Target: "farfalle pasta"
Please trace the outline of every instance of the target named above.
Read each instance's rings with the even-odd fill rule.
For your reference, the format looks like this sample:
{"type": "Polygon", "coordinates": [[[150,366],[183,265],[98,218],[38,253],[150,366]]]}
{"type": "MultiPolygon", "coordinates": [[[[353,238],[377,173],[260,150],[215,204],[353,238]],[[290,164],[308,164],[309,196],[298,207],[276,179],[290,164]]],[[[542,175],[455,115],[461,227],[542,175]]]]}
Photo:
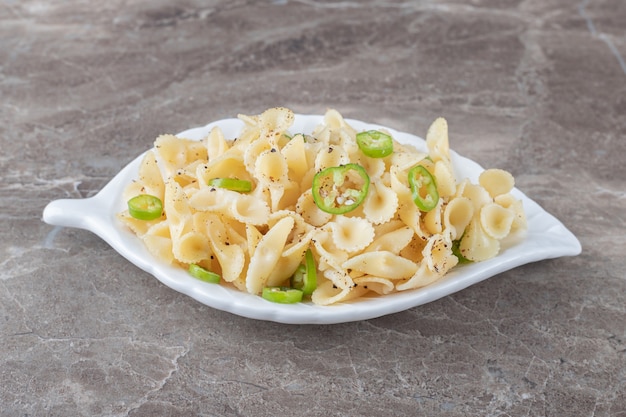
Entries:
{"type": "Polygon", "coordinates": [[[236,137],[226,137],[219,127],[214,127],[201,142],[169,135],[160,135],[141,163],[136,181],[128,185],[122,197],[129,202],[129,209],[119,213],[118,218],[136,234],[155,257],[186,268],[192,265],[219,275],[221,285],[226,285],[279,302],[289,302],[309,296],[313,304],[328,305],[419,288],[435,282],[462,262],[477,262],[497,256],[502,240],[527,226],[522,202],[512,195],[514,180],[512,174],[499,169],[488,169],[481,174],[477,184],[456,176],[450,156],[447,122],[442,117],[435,120],[426,133],[426,153],[398,142],[385,130],[357,131],[335,110],[328,110],[320,124],[310,132],[290,132],[296,117],[290,109],[273,107],[258,115],[239,115],[243,127],[236,137]],[[134,214],[150,207],[130,207],[141,195],[162,203],[156,212],[147,211],[139,219],[134,214]],[[303,279],[315,279],[314,285],[300,286],[303,279]],[[300,295],[298,299],[290,299],[293,290],[300,295]]]}

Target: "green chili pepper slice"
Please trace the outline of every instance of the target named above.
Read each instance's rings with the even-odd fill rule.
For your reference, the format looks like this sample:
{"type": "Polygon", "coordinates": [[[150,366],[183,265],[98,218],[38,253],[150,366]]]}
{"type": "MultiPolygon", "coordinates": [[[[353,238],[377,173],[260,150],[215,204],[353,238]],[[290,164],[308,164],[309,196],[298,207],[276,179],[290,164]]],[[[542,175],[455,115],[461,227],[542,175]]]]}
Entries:
{"type": "Polygon", "coordinates": [[[132,198],[127,202],[129,213],[133,218],[141,220],[154,220],[162,216],[163,208],[162,200],[155,196],[146,194],[142,194],[132,198]]]}
{"type": "Polygon", "coordinates": [[[391,136],[385,133],[375,130],[368,130],[370,131],[361,132],[356,135],[356,140],[359,147],[365,155],[374,158],[380,158],[385,157],[393,153],[393,140],[391,136]]]}
{"type": "Polygon", "coordinates": [[[265,287],[262,291],[262,298],[272,302],[284,304],[293,304],[302,301],[304,291],[287,287],[265,287]]]}
{"type": "Polygon", "coordinates": [[[470,263],[473,262],[465,257],[461,252],[460,247],[460,239],[458,240],[454,240],[452,243],[452,252],[458,259],[459,260],[459,264],[463,264],[470,263]]]}
{"type": "Polygon", "coordinates": [[[368,174],[362,166],[354,163],[328,168],[321,171],[314,176],[312,186],[312,190],[313,198],[316,204],[321,210],[331,214],[343,214],[351,211],[357,208],[364,200],[368,192],[370,181],[368,174]]]}
{"type": "Polygon", "coordinates": [[[206,269],[196,264],[190,264],[188,271],[191,276],[205,282],[212,283],[220,283],[220,275],[206,269]]]}
{"type": "Polygon", "coordinates": [[[424,166],[417,165],[409,170],[408,179],[412,194],[413,199],[417,207],[422,211],[427,212],[433,209],[438,204],[439,196],[437,189],[436,180],[424,166]]]}
{"type": "Polygon", "coordinates": [[[314,258],[311,250],[309,248],[305,254],[305,263],[300,265],[291,278],[291,286],[296,289],[302,290],[304,295],[311,295],[317,286],[317,272],[314,258]]]}
{"type": "Polygon", "coordinates": [[[244,193],[250,192],[252,189],[252,184],[250,181],[233,178],[213,178],[208,181],[208,185],[221,188],[244,193]]]}

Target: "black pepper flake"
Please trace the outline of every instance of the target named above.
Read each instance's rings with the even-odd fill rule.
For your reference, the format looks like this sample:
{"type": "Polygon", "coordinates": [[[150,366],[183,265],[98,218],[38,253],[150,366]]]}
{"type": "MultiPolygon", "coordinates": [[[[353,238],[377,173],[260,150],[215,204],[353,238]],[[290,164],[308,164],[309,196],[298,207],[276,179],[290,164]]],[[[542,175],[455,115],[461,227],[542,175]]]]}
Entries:
{"type": "Polygon", "coordinates": [[[271,148],[270,152],[273,153],[277,152],[278,151],[274,148],[271,148]]]}

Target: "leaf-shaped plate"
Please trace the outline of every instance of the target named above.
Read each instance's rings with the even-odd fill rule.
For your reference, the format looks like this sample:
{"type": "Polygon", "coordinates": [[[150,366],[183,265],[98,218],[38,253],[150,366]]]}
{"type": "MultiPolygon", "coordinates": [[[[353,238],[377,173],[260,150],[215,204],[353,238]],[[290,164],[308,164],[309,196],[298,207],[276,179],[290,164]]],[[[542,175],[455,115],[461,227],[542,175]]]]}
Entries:
{"type": "MultiPolygon", "coordinates": [[[[522,237],[506,241],[498,256],[486,261],[458,266],[440,280],[424,288],[381,296],[374,296],[332,306],[320,306],[305,302],[296,304],[285,305],[269,302],[259,297],[217,284],[205,283],[193,278],[183,269],[168,264],[152,256],[146,249],[141,240],[117,220],[116,214],[125,208],[126,202],[122,200],[122,191],[137,176],[143,153],[127,165],[95,196],[83,199],[63,199],[50,202],[44,210],[43,221],[52,225],[85,229],[98,235],[128,260],[143,270],[151,274],[168,287],[185,294],[208,306],[249,318],[294,324],[329,324],[370,319],[416,307],[454,293],[500,273],[524,264],[545,259],[578,255],[582,250],[578,240],[562,223],[517,189],[513,189],[513,194],[522,200],[527,216],[528,230],[522,237]]],[[[226,138],[235,138],[244,124],[238,119],[225,119],[182,132],[177,136],[199,140],[204,138],[213,126],[220,126],[226,138]]],[[[451,155],[457,179],[468,178],[475,183],[483,168],[476,163],[451,151],[451,155]]],[[[291,132],[310,132],[323,121],[323,115],[296,115],[291,132]]],[[[414,135],[385,127],[400,143],[409,143],[426,152],[425,141],[414,135]]],[[[348,119],[348,123],[358,131],[384,128],[381,126],[348,119]]]]}

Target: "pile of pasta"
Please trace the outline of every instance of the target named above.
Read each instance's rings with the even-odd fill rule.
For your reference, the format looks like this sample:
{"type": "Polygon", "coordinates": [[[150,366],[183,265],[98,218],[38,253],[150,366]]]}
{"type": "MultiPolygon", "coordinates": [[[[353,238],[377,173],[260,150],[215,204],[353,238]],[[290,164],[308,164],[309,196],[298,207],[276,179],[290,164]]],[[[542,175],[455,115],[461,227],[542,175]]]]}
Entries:
{"type": "Polygon", "coordinates": [[[214,127],[203,140],[199,141],[168,135],[159,136],[141,163],[138,178],[124,189],[125,200],[141,194],[155,195],[163,201],[163,215],[151,221],[134,219],[126,210],[117,215],[140,239],[154,256],[182,267],[197,264],[220,275],[222,284],[253,294],[261,294],[263,287],[284,285],[302,262],[308,248],[313,252],[318,272],[318,284],[310,299],[314,304],[329,305],[367,296],[379,296],[423,287],[441,278],[461,261],[477,262],[497,256],[503,238],[527,227],[522,202],[511,194],[514,184],[512,175],[501,169],[489,169],[482,173],[477,184],[465,179],[457,181],[450,158],[447,123],[442,117],[434,121],[426,135],[427,153],[393,140],[393,154],[382,158],[368,157],[360,151],[355,138],[357,133],[336,110],[327,110],[321,124],[311,132],[290,132],[295,117],[291,109],[272,108],[255,116],[238,115],[244,126],[237,138],[226,138],[219,127],[214,127]],[[369,191],[362,204],[348,214],[331,214],[320,209],[312,197],[312,178],[321,170],[351,163],[360,164],[370,177],[369,191]],[[423,213],[414,203],[407,177],[408,170],[420,163],[435,177],[439,199],[434,209],[423,213]],[[250,181],[253,185],[252,192],[244,193],[207,185],[211,178],[236,178],[250,181]]]}

